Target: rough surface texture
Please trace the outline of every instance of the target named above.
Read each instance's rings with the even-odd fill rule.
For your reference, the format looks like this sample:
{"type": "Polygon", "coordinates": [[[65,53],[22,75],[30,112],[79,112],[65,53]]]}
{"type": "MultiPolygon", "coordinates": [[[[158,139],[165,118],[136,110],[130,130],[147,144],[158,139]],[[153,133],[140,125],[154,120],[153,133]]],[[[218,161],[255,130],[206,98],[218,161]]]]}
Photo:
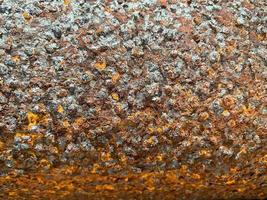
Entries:
{"type": "Polygon", "coordinates": [[[265,0],[200,0],[196,1],[184,0],[103,1],[41,0],[0,0],[0,197],[14,199],[39,198],[46,193],[48,199],[63,198],[75,199],[90,198],[134,198],[152,199],[161,198],[173,199],[178,196],[182,199],[238,199],[267,198],[267,98],[266,94],[267,84],[267,4],[265,0]]]}

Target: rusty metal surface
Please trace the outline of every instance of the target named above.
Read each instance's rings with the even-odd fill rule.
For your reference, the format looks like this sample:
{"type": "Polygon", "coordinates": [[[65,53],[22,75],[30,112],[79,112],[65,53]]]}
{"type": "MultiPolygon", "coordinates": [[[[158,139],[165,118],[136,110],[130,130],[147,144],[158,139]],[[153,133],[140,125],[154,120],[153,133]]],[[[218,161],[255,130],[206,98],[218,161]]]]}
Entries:
{"type": "Polygon", "coordinates": [[[167,0],[121,1],[74,1],[70,0],[58,1],[40,1],[32,0],[22,1],[0,0],[0,197],[4,199],[192,199],[267,199],[267,152],[266,148],[267,140],[267,93],[266,34],[267,4],[264,0],[212,1],[167,0]]]}

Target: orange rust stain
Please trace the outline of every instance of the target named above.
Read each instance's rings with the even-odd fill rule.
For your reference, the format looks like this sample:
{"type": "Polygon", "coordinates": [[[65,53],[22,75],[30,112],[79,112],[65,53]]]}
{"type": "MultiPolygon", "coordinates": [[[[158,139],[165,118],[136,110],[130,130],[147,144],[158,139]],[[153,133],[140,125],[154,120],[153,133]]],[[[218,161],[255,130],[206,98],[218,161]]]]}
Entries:
{"type": "Polygon", "coordinates": [[[97,70],[102,71],[106,68],[106,62],[104,61],[102,62],[96,62],[94,65],[94,66],[97,70]]]}

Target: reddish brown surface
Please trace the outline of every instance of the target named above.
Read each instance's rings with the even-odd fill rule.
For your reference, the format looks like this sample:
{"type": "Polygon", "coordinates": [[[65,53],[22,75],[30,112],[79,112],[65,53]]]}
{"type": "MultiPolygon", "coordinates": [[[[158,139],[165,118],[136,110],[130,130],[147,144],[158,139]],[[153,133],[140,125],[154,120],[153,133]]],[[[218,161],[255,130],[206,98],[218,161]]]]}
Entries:
{"type": "Polygon", "coordinates": [[[191,0],[125,1],[37,1],[33,3],[22,1],[0,0],[0,198],[5,199],[262,199],[267,198],[266,166],[267,162],[267,110],[266,83],[267,78],[266,63],[266,17],[267,5],[264,0],[222,1],[191,0]]]}
{"type": "Polygon", "coordinates": [[[96,168],[93,173],[85,168],[81,169],[76,166],[62,167],[41,172],[37,171],[33,173],[23,175],[23,176],[11,174],[8,176],[0,178],[1,190],[0,197],[7,199],[105,199],[194,199],[264,199],[267,195],[266,184],[267,178],[266,171],[267,157],[265,148],[258,151],[257,155],[251,154],[245,158],[251,161],[247,165],[245,159],[243,163],[236,163],[232,160],[226,160],[224,161],[228,168],[215,162],[212,169],[204,169],[202,164],[196,164],[193,166],[182,165],[179,169],[149,172],[135,173],[127,172],[127,170],[121,174],[113,175],[97,174],[106,169],[102,168],[96,168]]]}

